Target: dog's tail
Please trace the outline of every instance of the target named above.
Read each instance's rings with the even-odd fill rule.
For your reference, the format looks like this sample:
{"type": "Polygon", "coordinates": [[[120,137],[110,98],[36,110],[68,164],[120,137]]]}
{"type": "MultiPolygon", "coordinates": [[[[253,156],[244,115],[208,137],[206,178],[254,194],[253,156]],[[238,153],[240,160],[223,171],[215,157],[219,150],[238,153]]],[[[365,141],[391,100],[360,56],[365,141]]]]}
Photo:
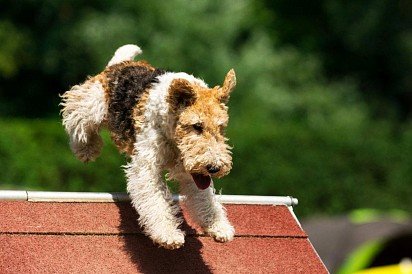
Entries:
{"type": "Polygon", "coordinates": [[[142,53],[142,51],[138,46],[130,44],[122,46],[121,47],[117,49],[113,57],[112,58],[109,62],[107,66],[112,66],[112,65],[126,61],[130,61],[134,59],[135,57],[136,56],[142,53]]]}

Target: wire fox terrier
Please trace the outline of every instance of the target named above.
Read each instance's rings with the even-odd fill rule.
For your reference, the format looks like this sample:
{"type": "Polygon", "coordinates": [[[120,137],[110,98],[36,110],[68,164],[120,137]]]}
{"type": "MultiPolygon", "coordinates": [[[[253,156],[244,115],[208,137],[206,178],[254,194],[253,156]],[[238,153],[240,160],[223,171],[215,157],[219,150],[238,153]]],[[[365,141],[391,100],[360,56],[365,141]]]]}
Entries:
{"type": "Polygon", "coordinates": [[[127,182],[127,190],[132,200],[132,204],[138,213],[138,220],[144,231],[154,242],[168,249],[175,249],[183,246],[185,233],[179,227],[183,220],[178,216],[179,206],[173,202],[171,194],[162,177],[164,170],[168,171],[168,179],[180,181],[180,193],[186,196],[185,203],[192,219],[217,241],[224,242],[232,240],[234,236],[234,229],[227,218],[225,210],[216,198],[211,177],[219,178],[228,174],[232,166],[230,147],[226,143],[224,132],[228,122],[227,103],[230,94],[236,84],[235,73],[233,69],[227,73],[222,87],[209,88],[205,82],[184,72],[169,72],[153,67],[145,61],[133,61],[134,57],[142,52],[138,46],[126,45],[118,49],[104,71],[80,84],[73,87],[62,95],[62,107],[63,124],[70,137],[70,147],[79,160],[86,162],[95,160],[99,156],[103,143],[98,131],[104,126],[109,129],[112,138],[119,151],[130,155],[130,161],[125,167],[127,182]]]}

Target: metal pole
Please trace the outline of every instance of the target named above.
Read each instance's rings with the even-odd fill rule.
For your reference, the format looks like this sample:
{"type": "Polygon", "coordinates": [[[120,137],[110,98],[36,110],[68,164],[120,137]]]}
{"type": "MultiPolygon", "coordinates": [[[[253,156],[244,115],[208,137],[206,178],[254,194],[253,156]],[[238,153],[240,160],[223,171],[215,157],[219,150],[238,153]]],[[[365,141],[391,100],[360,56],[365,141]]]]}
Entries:
{"type": "MultiPolygon", "coordinates": [[[[42,191],[26,191],[4,190],[0,190],[0,201],[12,201],[10,200],[19,201],[42,202],[119,202],[130,201],[130,198],[127,193],[110,193],[88,192],[64,192],[42,191]]],[[[238,195],[216,195],[216,199],[225,204],[249,204],[272,205],[278,205],[295,206],[299,203],[297,199],[289,196],[260,196],[238,195]]],[[[176,201],[182,201],[185,197],[174,193],[173,198],[176,201]]]]}

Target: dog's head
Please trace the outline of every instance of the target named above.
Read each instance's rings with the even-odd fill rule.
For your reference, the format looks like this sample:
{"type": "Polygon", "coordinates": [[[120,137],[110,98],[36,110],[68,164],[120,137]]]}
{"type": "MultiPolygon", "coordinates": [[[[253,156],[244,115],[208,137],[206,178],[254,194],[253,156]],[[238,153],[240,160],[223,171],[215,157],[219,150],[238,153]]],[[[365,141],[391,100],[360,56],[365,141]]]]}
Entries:
{"type": "Polygon", "coordinates": [[[184,79],[176,79],[171,83],[169,91],[169,98],[170,110],[176,118],[172,131],[172,135],[179,151],[183,165],[186,171],[191,174],[197,186],[202,189],[209,187],[211,180],[211,176],[219,178],[226,175],[230,172],[232,165],[232,159],[230,150],[230,146],[226,143],[227,139],[224,135],[225,129],[228,123],[228,109],[226,105],[230,95],[236,84],[235,70],[231,69],[227,74],[222,87],[207,88],[191,83],[184,79]]]}

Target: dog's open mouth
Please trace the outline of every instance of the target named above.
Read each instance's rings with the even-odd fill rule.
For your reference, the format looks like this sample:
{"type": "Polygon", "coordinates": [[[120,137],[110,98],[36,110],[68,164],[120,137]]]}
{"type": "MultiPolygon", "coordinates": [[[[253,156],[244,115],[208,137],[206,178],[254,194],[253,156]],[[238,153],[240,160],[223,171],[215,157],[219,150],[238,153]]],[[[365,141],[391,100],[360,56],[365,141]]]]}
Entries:
{"type": "Polygon", "coordinates": [[[212,181],[211,177],[207,175],[197,174],[191,174],[192,177],[194,181],[199,189],[203,190],[209,187],[212,181]]]}

